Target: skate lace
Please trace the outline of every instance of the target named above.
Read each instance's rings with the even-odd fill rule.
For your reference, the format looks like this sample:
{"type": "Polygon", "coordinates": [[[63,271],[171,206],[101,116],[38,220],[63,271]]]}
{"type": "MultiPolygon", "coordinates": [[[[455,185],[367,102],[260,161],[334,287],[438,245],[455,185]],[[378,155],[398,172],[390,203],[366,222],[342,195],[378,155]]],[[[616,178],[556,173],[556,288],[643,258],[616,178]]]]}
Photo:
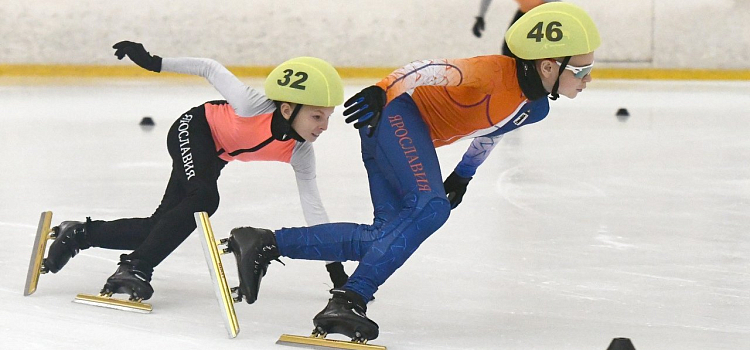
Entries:
{"type": "Polygon", "coordinates": [[[71,251],[71,257],[75,257],[82,249],[82,245],[81,241],[85,235],[85,228],[83,227],[73,228],[73,234],[68,236],[63,237],[61,243],[65,246],[69,247],[71,251]]]}
{"type": "Polygon", "coordinates": [[[337,300],[345,308],[351,310],[356,314],[360,316],[365,317],[367,309],[366,305],[361,305],[350,298],[346,296],[346,293],[340,290],[336,289],[332,289],[330,292],[335,295],[330,300],[337,300]]]}
{"type": "Polygon", "coordinates": [[[348,308],[352,310],[352,312],[358,316],[363,318],[367,318],[367,317],[363,311],[358,308],[353,306],[348,306],[348,308]]]}
{"type": "MultiPolygon", "coordinates": [[[[272,259],[271,261],[276,261],[280,263],[284,266],[285,266],[285,263],[278,258],[274,258],[276,259],[272,259]]],[[[254,262],[256,267],[261,265],[260,261],[259,260],[255,260],[254,262]]]]}
{"type": "MultiPolygon", "coordinates": [[[[76,237],[70,236],[66,236],[62,238],[61,243],[63,246],[67,246],[68,248],[71,252],[71,257],[75,257],[80,251],[80,248],[78,243],[75,238],[76,237]]],[[[74,229],[74,235],[77,233],[74,229]]]]}
{"type": "Polygon", "coordinates": [[[150,282],[151,278],[151,274],[146,271],[144,271],[135,266],[132,262],[128,261],[121,261],[117,263],[120,267],[117,272],[119,274],[128,273],[132,275],[138,279],[146,282],[150,282]]]}
{"type": "Polygon", "coordinates": [[[343,306],[345,309],[350,310],[356,315],[363,318],[367,318],[366,313],[367,312],[353,302],[348,300],[345,300],[345,304],[343,306]]]}
{"type": "MultiPolygon", "coordinates": [[[[262,247],[262,252],[261,254],[263,258],[269,258],[268,254],[269,256],[273,251],[279,249],[274,245],[267,245],[262,247]]],[[[284,266],[286,265],[278,258],[280,257],[276,257],[270,260],[271,261],[276,261],[280,263],[284,266]]],[[[256,261],[256,264],[258,264],[258,261],[256,261]]]]}
{"type": "Polygon", "coordinates": [[[137,270],[133,270],[132,272],[134,277],[135,277],[144,282],[148,282],[144,272],[137,270]]]}

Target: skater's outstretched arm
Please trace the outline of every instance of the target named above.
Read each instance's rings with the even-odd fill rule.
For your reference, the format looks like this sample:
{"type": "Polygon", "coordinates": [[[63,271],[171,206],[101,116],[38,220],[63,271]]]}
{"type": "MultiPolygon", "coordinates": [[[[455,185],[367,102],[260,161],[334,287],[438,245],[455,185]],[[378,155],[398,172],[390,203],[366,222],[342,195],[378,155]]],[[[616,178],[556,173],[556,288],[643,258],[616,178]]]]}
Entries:
{"type": "Polygon", "coordinates": [[[492,1],[493,0],[481,0],[480,3],[480,10],[478,16],[479,17],[485,17],[485,16],[490,5],[492,1]]]}
{"type": "Polygon", "coordinates": [[[369,130],[367,135],[372,137],[378,124],[382,109],[386,104],[404,93],[411,93],[417,88],[423,86],[460,86],[473,88],[481,92],[491,93],[496,83],[501,80],[503,74],[512,74],[516,72],[504,73],[498,61],[489,56],[460,59],[439,59],[414,61],[396,70],[373,86],[368,87],[353,96],[345,102],[346,109],[343,114],[347,123],[355,122],[354,127],[358,129],[367,126],[369,130]]]}
{"type": "Polygon", "coordinates": [[[202,58],[164,58],[162,67],[164,71],[196,75],[206,78],[234,109],[238,116],[253,116],[261,113],[259,111],[274,109],[273,102],[263,94],[252,88],[245,85],[235,76],[231,72],[218,62],[212,59],[202,58]]]}
{"type": "Polygon", "coordinates": [[[142,44],[123,40],[112,47],[116,49],[115,55],[120,59],[127,56],[135,63],[143,68],[156,72],[164,71],[202,76],[207,79],[234,109],[238,116],[252,116],[260,114],[274,108],[273,102],[260,92],[243,84],[240,80],[221,64],[213,59],[203,58],[161,58],[146,51],[142,44]]]}
{"type": "Polygon", "coordinates": [[[305,142],[297,144],[295,151],[290,162],[294,170],[302,208],[305,219],[308,226],[312,226],[330,222],[321,199],[318,188],[316,178],[316,169],[314,149],[312,143],[305,142]]]}
{"type": "MultiPolygon", "coordinates": [[[[471,87],[489,94],[493,88],[493,84],[502,79],[503,70],[497,61],[490,56],[479,56],[470,58],[421,60],[412,62],[396,70],[380,81],[376,85],[386,91],[388,103],[405,92],[410,92],[421,86],[456,86],[471,87]]],[[[506,74],[516,74],[512,72],[506,74]]]]}
{"type": "Polygon", "coordinates": [[[483,136],[472,139],[472,142],[454,171],[456,173],[463,178],[473,177],[478,167],[486,160],[493,149],[497,146],[503,135],[497,135],[495,136],[483,136]]]}
{"type": "Polygon", "coordinates": [[[460,204],[465,193],[469,182],[473,177],[477,169],[488,157],[490,153],[498,143],[503,135],[496,135],[494,136],[482,136],[475,138],[455,169],[444,182],[444,187],[451,205],[451,209],[455,209],[460,204]]]}
{"type": "Polygon", "coordinates": [[[480,4],[480,10],[478,16],[474,19],[476,19],[475,23],[472,29],[473,34],[477,37],[481,37],[485,25],[484,20],[486,13],[491,2],[491,0],[482,0],[480,4]]]}

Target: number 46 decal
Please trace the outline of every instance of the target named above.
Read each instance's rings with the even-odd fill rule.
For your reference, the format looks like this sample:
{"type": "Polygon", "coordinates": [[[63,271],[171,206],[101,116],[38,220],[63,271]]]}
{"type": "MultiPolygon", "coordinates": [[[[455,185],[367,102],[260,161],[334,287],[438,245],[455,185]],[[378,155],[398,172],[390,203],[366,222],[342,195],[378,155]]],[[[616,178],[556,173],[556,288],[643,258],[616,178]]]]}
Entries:
{"type": "Polygon", "coordinates": [[[292,69],[287,69],[283,71],[285,74],[282,79],[277,80],[278,85],[285,86],[289,85],[289,87],[294,89],[305,90],[306,86],[302,85],[308,78],[308,73],[300,71],[295,73],[292,69]],[[291,82],[292,75],[299,78],[295,81],[291,82]]]}
{"type": "Polygon", "coordinates": [[[536,42],[541,42],[545,35],[548,41],[555,42],[562,40],[563,36],[563,31],[559,28],[563,25],[560,22],[554,21],[548,24],[544,29],[544,23],[542,22],[537,23],[527,35],[527,38],[531,39],[535,39],[536,42]]]}

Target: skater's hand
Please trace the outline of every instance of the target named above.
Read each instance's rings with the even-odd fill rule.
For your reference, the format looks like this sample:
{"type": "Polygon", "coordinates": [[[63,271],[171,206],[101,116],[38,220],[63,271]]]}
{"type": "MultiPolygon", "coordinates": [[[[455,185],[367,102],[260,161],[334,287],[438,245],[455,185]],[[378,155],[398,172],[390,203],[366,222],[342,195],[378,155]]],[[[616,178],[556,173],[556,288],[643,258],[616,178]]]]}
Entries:
{"type": "Polygon", "coordinates": [[[157,73],[161,71],[162,62],[162,58],[156,55],[152,55],[146,50],[142,44],[128,41],[122,41],[117,43],[112,47],[116,50],[114,55],[121,61],[126,55],[135,63],[139,66],[150,71],[157,72],[157,73]]]}
{"type": "Polygon", "coordinates": [[[382,114],[382,110],[386,102],[386,94],[384,90],[377,86],[373,85],[364,89],[347,100],[343,105],[346,109],[343,113],[346,118],[345,123],[351,123],[355,121],[354,127],[358,129],[367,126],[369,130],[367,136],[371,137],[374,133],[382,114]]]}
{"type": "Polygon", "coordinates": [[[451,209],[455,209],[461,202],[463,197],[466,192],[468,184],[472,177],[466,178],[457,175],[454,170],[450,175],[444,182],[444,188],[451,206],[451,209]]]}
{"type": "Polygon", "coordinates": [[[482,32],[484,29],[484,21],[483,17],[476,17],[476,20],[472,30],[474,35],[479,38],[482,36],[482,32]]]}

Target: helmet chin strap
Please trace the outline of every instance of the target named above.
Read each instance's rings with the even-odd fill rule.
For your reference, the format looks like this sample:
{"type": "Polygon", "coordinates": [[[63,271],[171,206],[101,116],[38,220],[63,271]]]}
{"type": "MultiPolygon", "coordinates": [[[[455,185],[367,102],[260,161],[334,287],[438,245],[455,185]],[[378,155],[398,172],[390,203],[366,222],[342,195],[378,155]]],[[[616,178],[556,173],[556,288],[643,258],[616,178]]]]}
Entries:
{"type": "Polygon", "coordinates": [[[272,120],[271,131],[273,136],[272,137],[280,141],[286,141],[290,139],[294,139],[301,142],[305,141],[292,127],[292,123],[298,114],[303,104],[297,104],[288,120],[284,118],[278,108],[274,113],[272,120]]]}
{"type": "Polygon", "coordinates": [[[302,106],[303,105],[298,103],[295,107],[288,121],[291,128],[291,126],[294,119],[295,119],[299,112],[302,106]]]}
{"type": "Polygon", "coordinates": [[[558,90],[560,82],[560,78],[564,71],[571,58],[571,56],[566,56],[563,60],[563,61],[560,65],[558,73],[558,76],[551,92],[550,93],[550,98],[551,100],[555,100],[559,98],[558,90]]]}
{"type": "Polygon", "coordinates": [[[304,138],[301,137],[292,126],[292,122],[297,116],[302,106],[303,105],[298,103],[295,107],[288,121],[289,129],[289,136],[294,139],[300,141],[304,141],[304,138]]]}

